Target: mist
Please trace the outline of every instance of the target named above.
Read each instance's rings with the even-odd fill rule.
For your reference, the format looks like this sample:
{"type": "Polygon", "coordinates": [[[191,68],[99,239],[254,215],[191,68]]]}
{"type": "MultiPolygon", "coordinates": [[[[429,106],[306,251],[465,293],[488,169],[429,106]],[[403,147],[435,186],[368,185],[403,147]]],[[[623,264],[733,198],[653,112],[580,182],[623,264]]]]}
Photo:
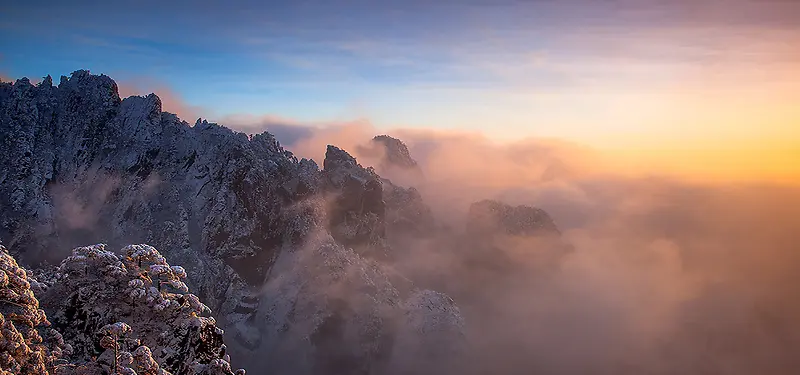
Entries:
{"type": "MultiPolygon", "coordinates": [[[[417,188],[444,228],[432,238],[403,238],[393,267],[421,285],[450,293],[465,315],[470,349],[466,359],[474,373],[611,374],[750,374],[757,373],[788,374],[800,367],[796,354],[800,351],[800,299],[794,289],[800,279],[795,271],[800,264],[794,232],[800,227],[800,192],[796,187],[760,182],[728,184],[682,180],[653,173],[636,175],[616,173],[596,151],[564,141],[531,139],[513,144],[497,144],[477,134],[397,130],[387,133],[403,140],[418,163],[422,175],[384,168],[378,173],[396,183],[417,188]],[[555,220],[570,251],[560,251],[539,239],[510,236],[477,242],[463,229],[468,205],[481,199],[495,199],[511,205],[526,205],[544,208],[555,220]]],[[[362,165],[379,167],[380,155],[362,152],[371,136],[381,133],[368,124],[359,123],[291,132],[296,137],[284,145],[299,157],[310,157],[320,163],[325,144],[336,144],[354,154],[362,165]]]]}
{"type": "Polygon", "coordinates": [[[130,364],[119,343],[148,346],[148,368],[196,368],[194,359],[229,375],[240,366],[250,374],[469,375],[800,375],[800,104],[800,57],[800,0],[596,1],[320,1],[193,3],[139,1],[135,3],[19,1],[0,12],[0,133],[0,241],[21,267],[8,267],[14,295],[0,297],[1,340],[12,327],[11,357],[0,342],[0,374],[21,355],[79,371],[84,364],[130,364]],[[396,143],[373,142],[378,134],[402,140],[415,162],[392,164],[396,143]],[[131,244],[150,244],[156,268],[146,267],[124,248],[131,244]],[[130,325],[128,338],[103,328],[118,322],[130,325]],[[102,242],[118,259],[102,252],[72,249],[102,242]],[[18,306],[36,316],[36,326],[18,318],[18,306]],[[62,341],[63,350],[40,351],[46,341],[62,341]],[[22,282],[23,265],[40,281],[22,282]],[[56,331],[44,331],[45,312],[56,331]]]}

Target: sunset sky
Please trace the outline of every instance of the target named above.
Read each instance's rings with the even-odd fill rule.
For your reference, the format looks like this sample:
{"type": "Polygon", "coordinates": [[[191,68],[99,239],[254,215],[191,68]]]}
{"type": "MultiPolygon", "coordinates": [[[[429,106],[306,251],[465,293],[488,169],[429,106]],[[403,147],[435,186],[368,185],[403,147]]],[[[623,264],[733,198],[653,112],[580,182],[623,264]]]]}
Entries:
{"type": "Polygon", "coordinates": [[[0,5],[0,75],[11,78],[67,74],[79,68],[109,74],[122,85],[175,98],[171,109],[184,117],[204,116],[212,120],[266,116],[300,124],[320,124],[366,119],[379,129],[416,128],[478,132],[501,143],[529,137],[562,138],[606,151],[628,165],[708,176],[800,181],[800,0],[542,1],[218,1],[112,1],[48,2],[29,0],[0,5]]]}

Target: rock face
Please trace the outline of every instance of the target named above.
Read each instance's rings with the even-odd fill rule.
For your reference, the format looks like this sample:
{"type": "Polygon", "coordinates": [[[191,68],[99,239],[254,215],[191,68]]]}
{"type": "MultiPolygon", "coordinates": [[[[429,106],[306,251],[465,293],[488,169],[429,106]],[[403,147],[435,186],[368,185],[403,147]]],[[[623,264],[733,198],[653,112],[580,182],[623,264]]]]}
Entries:
{"type": "Polygon", "coordinates": [[[365,170],[349,153],[329,144],[325,156],[323,174],[326,190],[333,195],[329,215],[331,232],[335,239],[346,246],[351,246],[363,244],[375,244],[385,238],[385,227],[386,205],[383,199],[383,189],[380,177],[370,168],[365,170]]]}
{"type": "Polygon", "coordinates": [[[387,135],[377,135],[365,145],[361,145],[357,146],[356,150],[360,158],[362,158],[369,164],[373,165],[378,174],[387,181],[390,179],[395,182],[389,182],[389,185],[398,187],[401,186],[406,188],[419,185],[424,180],[424,176],[420,167],[416,160],[412,158],[409,150],[405,143],[398,139],[387,135]]]}
{"type": "Polygon", "coordinates": [[[54,88],[49,79],[35,87],[23,78],[14,84],[0,83],[0,164],[8,167],[0,169],[0,237],[26,261],[48,260],[54,263],[64,257],[67,249],[87,243],[104,242],[120,246],[129,243],[150,243],[163,250],[169,258],[187,267],[191,287],[220,313],[223,322],[236,311],[245,311],[253,304],[252,295],[264,281],[272,263],[280,251],[296,246],[303,238],[302,213],[289,208],[297,201],[313,193],[317,187],[318,169],[314,161],[297,159],[281,148],[270,134],[264,133],[250,137],[202,120],[192,126],[161,110],[158,96],[119,98],[114,80],[78,70],[54,88]]]}
{"type": "MultiPolygon", "coordinates": [[[[166,258],[185,267],[187,285],[215,311],[232,357],[255,372],[268,367],[274,373],[339,373],[344,369],[358,373],[377,373],[402,355],[392,346],[408,312],[424,305],[403,303],[417,291],[410,281],[385,269],[380,260],[392,253],[386,239],[397,232],[394,225],[427,213],[416,191],[392,185],[370,168],[364,168],[344,150],[329,146],[322,172],[312,160],[299,160],[281,147],[270,133],[249,136],[199,119],[193,126],[162,110],[158,96],[120,98],[113,79],[78,70],[55,86],[49,76],[37,86],[24,79],[0,85],[0,218],[0,237],[26,264],[59,263],[69,249],[91,243],[105,242],[113,249],[132,243],[148,243],[163,251],[166,258]]],[[[61,267],[70,270],[78,255],[86,258],[79,262],[97,262],[86,254],[98,254],[109,263],[59,287],[76,298],[63,304],[48,296],[59,322],[71,321],[65,316],[83,311],[80,320],[93,332],[140,310],[123,306],[108,319],[99,320],[97,310],[79,310],[96,298],[112,299],[112,295],[87,296],[83,282],[111,277],[102,273],[124,264],[124,277],[133,277],[123,259],[100,248],[83,248],[61,267]]],[[[183,371],[184,354],[159,352],[153,345],[151,354],[165,369],[183,371]]],[[[141,337],[149,337],[157,328],[128,325],[141,337]]],[[[75,349],[84,354],[94,351],[87,340],[75,349]]],[[[203,337],[216,334],[209,324],[198,328],[203,337]]],[[[460,315],[455,305],[441,306],[451,317],[460,315]]],[[[66,331],[78,336],[80,327],[64,323],[66,331]]],[[[128,304],[131,296],[119,295],[128,304]]]]}
{"type": "Polygon", "coordinates": [[[433,234],[436,226],[431,210],[424,202],[419,192],[413,187],[404,188],[395,184],[390,180],[379,176],[372,167],[363,168],[349,153],[329,144],[327,149],[322,175],[324,190],[329,196],[329,228],[336,241],[344,245],[356,248],[360,254],[386,260],[393,257],[391,246],[398,245],[402,247],[404,239],[410,236],[428,236],[433,234]]]}

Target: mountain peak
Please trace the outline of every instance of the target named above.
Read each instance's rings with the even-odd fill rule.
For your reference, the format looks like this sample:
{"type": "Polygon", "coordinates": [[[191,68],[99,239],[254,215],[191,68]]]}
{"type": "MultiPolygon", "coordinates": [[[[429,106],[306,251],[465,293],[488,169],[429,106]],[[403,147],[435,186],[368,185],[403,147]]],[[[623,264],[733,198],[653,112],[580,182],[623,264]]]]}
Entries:
{"type": "Polygon", "coordinates": [[[353,167],[358,165],[355,158],[348,153],[348,152],[333,145],[327,145],[325,157],[323,164],[323,168],[327,170],[333,169],[346,166],[349,167],[353,167]]]}
{"type": "Polygon", "coordinates": [[[417,161],[412,158],[408,148],[404,142],[399,139],[386,135],[377,135],[371,139],[368,145],[358,147],[359,154],[372,158],[378,159],[376,166],[382,171],[395,168],[404,169],[414,169],[418,168],[417,161]]]}
{"type": "Polygon", "coordinates": [[[417,162],[411,156],[407,145],[399,139],[386,135],[378,135],[373,138],[372,142],[382,145],[385,150],[384,160],[391,165],[407,168],[414,168],[418,166],[417,162]]]}

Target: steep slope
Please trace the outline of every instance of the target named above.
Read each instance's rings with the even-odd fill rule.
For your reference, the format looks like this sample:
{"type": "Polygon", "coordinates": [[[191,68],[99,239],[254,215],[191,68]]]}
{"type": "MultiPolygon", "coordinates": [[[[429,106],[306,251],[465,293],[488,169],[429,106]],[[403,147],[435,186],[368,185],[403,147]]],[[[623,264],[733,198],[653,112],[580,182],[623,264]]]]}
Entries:
{"type": "Polygon", "coordinates": [[[316,189],[317,167],[311,160],[298,160],[281,148],[269,133],[249,136],[203,121],[191,126],[171,114],[161,111],[160,99],[155,95],[119,99],[114,80],[78,70],[54,88],[48,78],[36,87],[23,78],[14,84],[0,83],[0,141],[5,147],[0,152],[0,164],[7,166],[0,171],[0,237],[26,261],[46,260],[53,262],[61,259],[69,248],[87,243],[104,242],[111,244],[150,243],[162,249],[169,258],[186,266],[192,286],[223,318],[241,305],[248,305],[253,287],[262,284],[271,264],[281,250],[295,246],[303,237],[302,229],[293,225],[303,213],[290,210],[292,204],[316,189]]]}
{"type": "MultiPolygon", "coordinates": [[[[244,365],[268,366],[279,373],[335,373],[343,368],[373,374],[381,366],[391,366],[399,351],[390,348],[408,313],[428,305],[403,302],[419,293],[410,281],[392,272],[379,261],[393,252],[386,242],[387,224],[387,207],[401,207],[394,199],[422,200],[410,190],[397,187],[361,165],[345,151],[330,146],[322,172],[312,160],[299,160],[281,147],[269,133],[248,136],[199,119],[193,126],[162,110],[158,96],[119,98],[113,79],[78,70],[54,87],[50,78],[35,86],[26,79],[0,84],[0,176],[0,236],[26,263],[59,262],[70,248],[99,241],[118,248],[130,243],[149,243],[162,250],[168,260],[185,266],[187,283],[216,313],[234,358],[244,365]]],[[[442,314],[460,317],[457,306],[440,297],[442,314]]],[[[453,332],[461,332],[462,320],[446,319],[453,332]]]]}
{"type": "Polygon", "coordinates": [[[380,177],[371,168],[365,169],[349,153],[334,146],[328,145],[324,161],[323,177],[326,190],[333,195],[329,210],[329,225],[332,234],[337,241],[347,246],[371,245],[380,247],[386,233],[385,223],[386,207],[383,197],[383,189],[380,177]]]}

